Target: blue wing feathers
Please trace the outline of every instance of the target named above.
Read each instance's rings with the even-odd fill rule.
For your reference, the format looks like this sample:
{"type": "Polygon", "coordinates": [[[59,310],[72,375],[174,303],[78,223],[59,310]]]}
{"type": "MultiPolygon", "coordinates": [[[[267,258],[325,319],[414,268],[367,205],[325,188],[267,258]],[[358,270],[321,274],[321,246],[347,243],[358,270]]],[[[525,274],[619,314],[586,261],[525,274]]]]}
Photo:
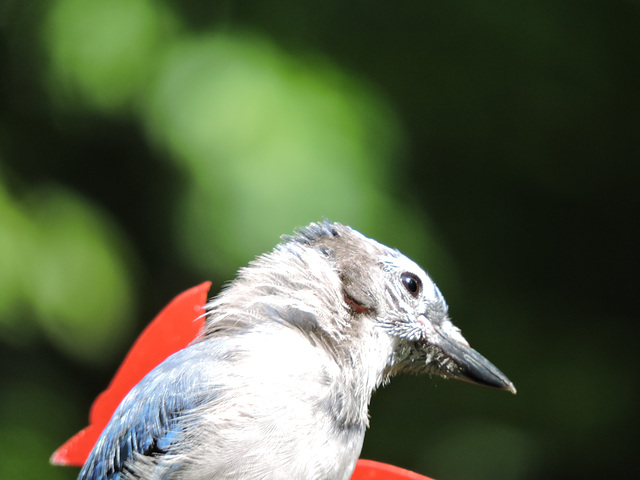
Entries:
{"type": "Polygon", "coordinates": [[[127,462],[132,460],[134,452],[148,456],[157,456],[167,452],[173,444],[179,441],[183,433],[183,418],[184,413],[215,397],[215,390],[211,388],[208,369],[202,368],[192,368],[199,360],[211,362],[211,350],[205,354],[201,344],[195,344],[173,355],[146,376],[125,398],[116,411],[79,474],[78,480],[122,480],[122,473],[127,472],[127,462]]]}

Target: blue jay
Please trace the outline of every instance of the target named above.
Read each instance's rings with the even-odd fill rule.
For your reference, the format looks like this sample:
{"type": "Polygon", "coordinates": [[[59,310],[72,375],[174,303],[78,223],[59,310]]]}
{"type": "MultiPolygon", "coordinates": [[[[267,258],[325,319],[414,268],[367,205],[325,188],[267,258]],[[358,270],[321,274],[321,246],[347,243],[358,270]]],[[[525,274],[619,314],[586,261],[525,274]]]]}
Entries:
{"type": "Polygon", "coordinates": [[[155,480],[270,479],[349,480],[360,453],[368,420],[368,407],[373,391],[399,372],[414,372],[459,379],[516,393],[508,378],[470,346],[449,319],[445,299],[428,275],[409,258],[343,225],[326,221],[312,224],[285,238],[274,250],[253,260],[207,307],[205,330],[191,345],[166,359],[137,384],[121,402],[79,474],[79,480],[155,480]]]}

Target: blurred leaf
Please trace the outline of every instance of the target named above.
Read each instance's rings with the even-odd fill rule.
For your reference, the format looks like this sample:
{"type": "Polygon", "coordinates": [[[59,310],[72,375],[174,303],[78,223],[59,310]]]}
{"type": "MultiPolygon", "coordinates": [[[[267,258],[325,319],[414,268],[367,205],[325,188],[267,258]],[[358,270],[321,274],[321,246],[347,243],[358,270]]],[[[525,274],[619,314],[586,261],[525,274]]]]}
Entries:
{"type": "Polygon", "coordinates": [[[17,205],[5,190],[0,178],[0,293],[0,337],[13,343],[22,343],[34,337],[36,333],[35,325],[26,313],[29,272],[27,266],[27,259],[33,254],[33,226],[24,211],[17,205]]]}
{"type": "Polygon", "coordinates": [[[393,218],[396,223],[405,223],[405,245],[416,240],[428,248],[423,228],[407,211],[400,215],[388,192],[401,137],[395,114],[371,89],[319,59],[302,59],[284,52],[262,37],[237,33],[198,38],[176,43],[170,51],[149,94],[148,108],[145,117],[152,139],[169,150],[173,158],[186,167],[190,181],[179,211],[176,230],[193,266],[205,272],[213,270],[227,275],[255,255],[271,248],[280,235],[324,216],[370,231],[383,218],[393,218]]]}
{"type": "Polygon", "coordinates": [[[139,0],[112,0],[106,1],[58,0],[52,7],[45,32],[45,43],[51,60],[53,97],[62,105],[83,102],[107,112],[119,111],[131,104],[139,90],[143,89],[154,69],[159,52],[176,27],[175,19],[161,1],[139,0]]]}
{"type": "Polygon", "coordinates": [[[29,263],[31,277],[30,286],[31,299],[37,312],[40,325],[53,343],[70,355],[89,363],[106,363],[121,352],[115,347],[128,339],[135,304],[130,273],[122,258],[122,242],[115,237],[114,230],[103,216],[81,199],[61,189],[52,188],[34,195],[31,204],[34,222],[37,226],[36,249],[29,263]]]}

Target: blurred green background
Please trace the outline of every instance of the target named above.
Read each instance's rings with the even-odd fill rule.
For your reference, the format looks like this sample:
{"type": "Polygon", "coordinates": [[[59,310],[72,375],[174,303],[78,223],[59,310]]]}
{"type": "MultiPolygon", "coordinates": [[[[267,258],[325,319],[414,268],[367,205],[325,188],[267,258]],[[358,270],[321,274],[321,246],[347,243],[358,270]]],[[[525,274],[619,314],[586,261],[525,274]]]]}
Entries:
{"type": "Polygon", "coordinates": [[[255,255],[273,248],[280,235],[324,216],[345,223],[411,256],[429,271],[447,297],[453,318],[471,344],[501,368],[518,387],[518,396],[435,378],[399,378],[375,394],[363,456],[400,465],[443,480],[490,479],[630,478],[634,472],[639,384],[637,291],[640,166],[640,3],[634,0],[509,2],[496,0],[349,2],[154,0],[0,0],[0,479],[72,479],[78,469],[52,467],[47,464],[51,452],[86,423],[90,402],[106,385],[135,336],[174,295],[208,278],[216,291],[255,255]]]}

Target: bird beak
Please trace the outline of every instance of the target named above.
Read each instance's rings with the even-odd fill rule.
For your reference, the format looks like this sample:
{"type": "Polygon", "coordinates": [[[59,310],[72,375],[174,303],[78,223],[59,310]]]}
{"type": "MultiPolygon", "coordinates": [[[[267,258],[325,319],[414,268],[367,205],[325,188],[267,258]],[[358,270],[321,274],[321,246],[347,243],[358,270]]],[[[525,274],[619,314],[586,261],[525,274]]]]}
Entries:
{"type": "Polygon", "coordinates": [[[469,346],[446,337],[442,336],[437,344],[443,354],[447,357],[455,364],[454,374],[448,373],[448,376],[472,383],[480,385],[509,391],[515,395],[516,389],[512,382],[496,367],[488,360],[469,346]]]}

